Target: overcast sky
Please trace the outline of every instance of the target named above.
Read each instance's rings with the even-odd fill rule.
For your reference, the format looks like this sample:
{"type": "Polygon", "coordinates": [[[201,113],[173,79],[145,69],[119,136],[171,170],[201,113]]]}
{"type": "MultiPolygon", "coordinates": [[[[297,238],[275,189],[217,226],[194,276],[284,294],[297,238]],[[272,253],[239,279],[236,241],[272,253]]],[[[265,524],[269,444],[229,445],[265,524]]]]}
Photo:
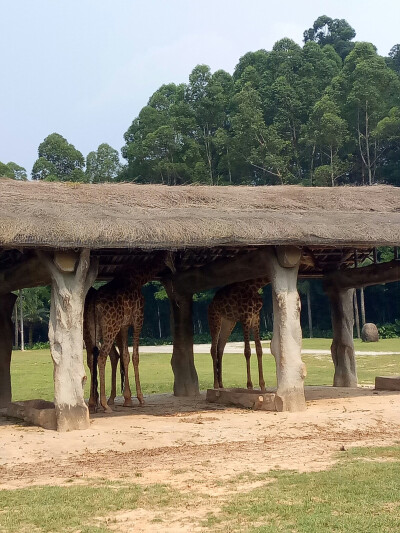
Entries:
{"type": "Polygon", "coordinates": [[[58,132],[85,155],[105,141],[118,150],[124,145],[123,134],[156,89],[168,82],[187,82],[190,71],[199,63],[208,64],[212,70],[224,69],[231,73],[242,54],[262,48],[269,50],[277,40],[287,36],[301,44],[303,31],[311,26],[318,16],[325,14],[333,18],[344,18],[356,29],[358,40],[370,41],[376,45],[380,54],[386,55],[394,44],[399,43],[400,2],[393,0],[302,0],[288,0],[281,2],[259,0],[0,0],[1,15],[0,50],[1,85],[0,90],[0,162],[13,161],[25,167],[29,173],[36,158],[38,146],[48,134],[58,132]]]}

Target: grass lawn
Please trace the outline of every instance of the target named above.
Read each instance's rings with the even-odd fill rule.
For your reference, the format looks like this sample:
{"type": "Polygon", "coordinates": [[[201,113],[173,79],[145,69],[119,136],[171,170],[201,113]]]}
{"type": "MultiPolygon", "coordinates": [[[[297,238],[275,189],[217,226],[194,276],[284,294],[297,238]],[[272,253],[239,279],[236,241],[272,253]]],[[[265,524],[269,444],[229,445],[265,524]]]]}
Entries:
{"type": "MultiPolygon", "coordinates": [[[[21,400],[37,398],[53,401],[53,367],[49,350],[33,350],[24,352],[18,351],[13,352],[11,372],[12,380],[13,400],[21,400]]],[[[144,394],[171,392],[173,385],[173,376],[170,364],[170,354],[155,354],[141,354],[140,365],[141,382],[144,394]]],[[[359,384],[373,384],[376,375],[400,374],[400,355],[388,355],[368,356],[358,355],[357,359],[359,384]]],[[[306,385],[331,385],[333,377],[333,366],[330,355],[321,355],[305,354],[303,359],[307,367],[306,385]]],[[[245,362],[243,354],[233,354],[225,353],[223,363],[224,386],[229,387],[244,387],[246,380],[245,362]]],[[[201,389],[212,387],[213,381],[211,358],[209,354],[195,354],[195,361],[201,389]]],[[[375,343],[363,344],[356,340],[356,350],[385,351],[400,351],[400,339],[386,339],[375,343]]],[[[268,386],[276,386],[274,357],[265,353],[264,360],[264,375],[268,386]]],[[[329,349],[330,339],[304,339],[303,348],[308,349],[329,349]]],[[[257,375],[257,364],[255,353],[252,358],[252,374],[255,386],[257,375]]],[[[107,385],[110,381],[110,367],[108,363],[107,370],[107,385]]],[[[89,394],[89,383],[87,383],[85,393],[87,398],[89,394]]],[[[132,366],[131,368],[131,383],[134,383],[132,366]]]]}
{"type": "Polygon", "coordinates": [[[49,486],[0,491],[0,531],[15,532],[104,533],[119,530],[118,513],[139,509],[151,510],[152,522],[171,527],[170,517],[175,516],[178,508],[189,519],[193,508],[193,527],[201,525],[203,531],[223,531],[229,533],[260,533],[291,532],[299,533],[332,532],[344,533],[353,532],[363,533],[400,531],[400,502],[399,498],[400,478],[400,447],[396,447],[354,449],[341,453],[338,463],[331,469],[319,472],[301,473],[286,471],[273,471],[259,475],[247,472],[223,481],[232,491],[224,495],[203,494],[201,480],[194,480],[190,492],[182,493],[167,484],[146,486],[122,481],[88,480],[82,485],[75,484],[72,478],[67,486],[49,486]],[[195,510],[212,499],[212,510],[204,519],[196,519],[195,510]],[[245,482],[258,481],[258,486],[248,492],[234,493],[235,485],[245,482]]]}

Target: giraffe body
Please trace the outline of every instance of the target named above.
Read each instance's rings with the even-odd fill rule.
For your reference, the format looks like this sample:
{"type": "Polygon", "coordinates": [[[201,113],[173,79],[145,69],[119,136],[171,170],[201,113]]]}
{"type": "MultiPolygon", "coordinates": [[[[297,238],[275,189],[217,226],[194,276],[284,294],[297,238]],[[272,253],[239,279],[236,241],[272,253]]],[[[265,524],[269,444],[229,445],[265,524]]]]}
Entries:
{"type": "Polygon", "coordinates": [[[217,291],[208,309],[208,318],[210,331],[212,339],[211,354],[213,360],[214,378],[214,388],[223,388],[222,375],[222,359],[226,343],[237,322],[242,323],[244,338],[244,352],[247,370],[247,388],[252,389],[253,385],[251,380],[250,363],[251,352],[250,341],[250,333],[253,332],[258,362],[260,390],[265,391],[265,384],[262,366],[262,347],[259,333],[260,325],[260,312],[263,302],[258,290],[270,281],[265,278],[258,278],[253,280],[231,284],[217,291]]]}
{"type": "Polygon", "coordinates": [[[124,406],[132,406],[131,391],[129,383],[128,370],[130,358],[128,347],[128,328],[133,325],[133,348],[132,361],[134,369],[137,397],[141,406],[144,402],[141,388],[139,374],[139,340],[144,318],[144,298],[140,288],[168,265],[170,269],[174,268],[170,253],[163,253],[150,265],[145,265],[141,270],[137,269],[126,274],[122,278],[116,279],[103,286],[97,291],[92,288],[88,293],[85,304],[84,323],[84,338],[87,351],[87,359],[89,368],[91,372],[91,389],[89,403],[89,411],[95,411],[97,404],[97,392],[94,387],[93,372],[94,367],[93,348],[98,346],[101,339],[101,346],[97,360],[98,364],[100,387],[100,404],[107,413],[111,410],[109,406],[113,404],[116,394],[116,369],[119,358],[124,376],[124,406]],[[110,399],[107,403],[105,392],[105,368],[107,357],[110,354],[112,369],[112,387],[110,399]],[[119,350],[119,355],[113,343],[116,342],[119,350]]]}

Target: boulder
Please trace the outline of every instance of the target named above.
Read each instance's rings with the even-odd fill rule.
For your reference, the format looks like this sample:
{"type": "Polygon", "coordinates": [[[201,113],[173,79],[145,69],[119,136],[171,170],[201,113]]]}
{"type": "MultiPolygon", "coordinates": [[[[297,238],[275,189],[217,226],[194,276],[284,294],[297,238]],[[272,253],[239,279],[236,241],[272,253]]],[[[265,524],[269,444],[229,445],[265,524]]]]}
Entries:
{"type": "Polygon", "coordinates": [[[376,325],[372,323],[367,323],[363,326],[361,334],[361,338],[363,342],[375,342],[379,341],[379,335],[378,330],[376,325]]]}

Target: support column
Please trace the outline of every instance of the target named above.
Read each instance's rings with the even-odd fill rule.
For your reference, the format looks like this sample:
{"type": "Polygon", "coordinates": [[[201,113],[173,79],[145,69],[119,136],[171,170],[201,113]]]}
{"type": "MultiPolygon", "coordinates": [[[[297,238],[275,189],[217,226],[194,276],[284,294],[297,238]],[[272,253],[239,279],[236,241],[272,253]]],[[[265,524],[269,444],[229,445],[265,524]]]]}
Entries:
{"type": "Polygon", "coordinates": [[[11,381],[10,368],[13,343],[13,326],[11,318],[14,306],[17,296],[11,293],[9,294],[0,295],[0,407],[4,407],[11,402],[12,397],[11,390],[11,381]]]}
{"type": "Polygon", "coordinates": [[[327,292],[331,303],[331,313],[333,333],[333,339],[331,347],[331,352],[335,370],[333,386],[340,387],[357,387],[357,377],[355,355],[353,337],[354,317],[353,310],[353,301],[354,289],[339,289],[333,286],[328,288],[327,292]]]}
{"type": "Polygon", "coordinates": [[[192,313],[193,295],[190,293],[179,293],[175,291],[171,282],[165,284],[166,290],[170,301],[171,311],[171,326],[173,337],[173,352],[171,362],[174,375],[174,396],[195,396],[199,394],[199,389],[198,378],[194,363],[193,342],[193,328],[192,313]]]}
{"type": "Polygon", "coordinates": [[[275,406],[277,411],[302,411],[306,409],[304,390],[304,379],[306,375],[306,369],[301,357],[301,351],[302,335],[300,323],[300,300],[297,290],[297,277],[301,254],[298,250],[287,247],[287,249],[278,248],[275,255],[271,250],[271,256],[268,265],[271,279],[274,317],[273,336],[271,343],[271,351],[276,360],[277,388],[275,406]]]}
{"type": "Polygon", "coordinates": [[[83,390],[87,378],[84,370],[82,345],[83,333],[83,310],[86,293],[96,278],[97,272],[97,262],[90,263],[90,250],[83,250],[77,255],[56,253],[54,259],[42,252],[37,253],[50,272],[52,282],[51,287],[51,303],[49,329],[49,338],[52,358],[54,365],[55,403],[58,431],[66,431],[78,429],[85,429],[89,427],[89,414],[84,398],[83,390]]]}

